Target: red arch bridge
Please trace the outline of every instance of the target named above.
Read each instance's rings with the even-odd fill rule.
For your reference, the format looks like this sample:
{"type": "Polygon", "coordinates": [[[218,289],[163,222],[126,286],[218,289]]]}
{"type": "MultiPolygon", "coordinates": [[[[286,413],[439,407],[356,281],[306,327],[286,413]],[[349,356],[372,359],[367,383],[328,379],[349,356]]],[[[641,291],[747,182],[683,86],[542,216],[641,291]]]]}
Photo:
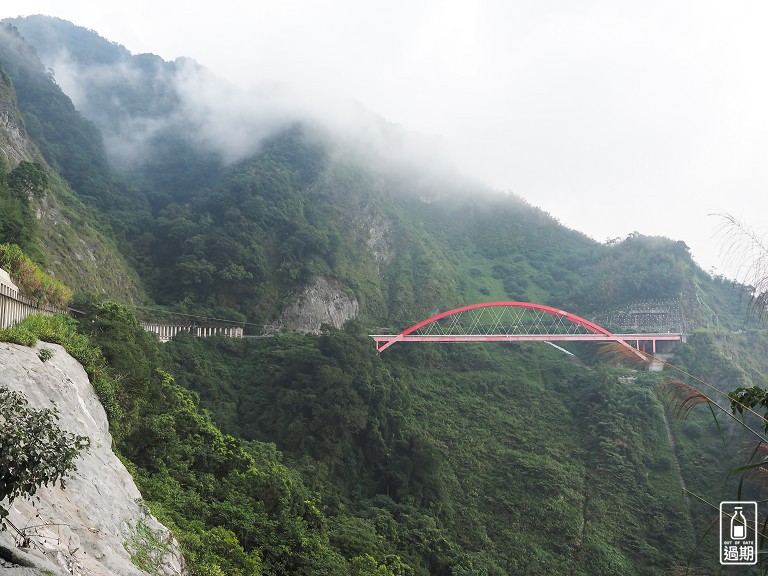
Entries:
{"type": "Polygon", "coordinates": [[[658,341],[682,341],[685,335],[678,333],[653,333],[615,334],[586,319],[571,313],[548,306],[527,302],[491,302],[470,305],[443,312],[417,323],[396,335],[372,335],[378,352],[382,352],[397,342],[506,342],[539,341],[543,342],[572,341],[616,342],[626,347],[642,358],[649,344],[651,353],[655,354],[658,341]]]}

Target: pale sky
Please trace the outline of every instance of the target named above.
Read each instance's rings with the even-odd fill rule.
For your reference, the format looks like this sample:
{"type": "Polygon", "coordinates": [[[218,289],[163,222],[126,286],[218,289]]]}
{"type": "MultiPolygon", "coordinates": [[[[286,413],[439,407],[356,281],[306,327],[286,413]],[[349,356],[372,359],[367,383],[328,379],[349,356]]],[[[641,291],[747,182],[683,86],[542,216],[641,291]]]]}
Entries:
{"type": "Polygon", "coordinates": [[[168,60],[189,56],[219,75],[248,88],[275,84],[288,85],[306,94],[354,100],[392,122],[435,139],[465,171],[498,189],[512,191],[571,227],[601,242],[636,231],[685,241],[700,266],[732,276],[715,233],[720,220],[710,214],[730,213],[759,228],[768,218],[768,3],[763,0],[734,2],[698,0],[633,1],[499,0],[476,1],[394,0],[373,3],[363,0],[133,1],[129,3],[88,0],[3,0],[0,17],[43,14],[65,18],[137,53],[152,52],[168,60]]]}

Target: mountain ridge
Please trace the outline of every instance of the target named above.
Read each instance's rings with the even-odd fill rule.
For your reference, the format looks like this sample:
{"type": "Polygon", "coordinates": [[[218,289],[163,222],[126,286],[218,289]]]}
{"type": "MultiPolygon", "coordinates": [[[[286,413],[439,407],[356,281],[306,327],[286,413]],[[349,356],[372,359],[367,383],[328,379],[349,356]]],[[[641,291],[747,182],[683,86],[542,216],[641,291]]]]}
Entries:
{"type": "MultiPolygon", "coordinates": [[[[600,245],[582,234],[559,226],[555,219],[513,195],[501,194],[428,164],[422,167],[373,160],[387,141],[390,148],[409,148],[401,133],[381,123],[365,124],[376,133],[374,151],[351,147],[317,124],[287,121],[285,128],[259,137],[259,152],[234,163],[223,164],[213,143],[207,149],[211,162],[199,162],[200,140],[195,136],[179,139],[180,127],[191,128],[183,118],[185,97],[177,80],[179,66],[152,55],[136,55],[68,22],[42,16],[8,20],[36,40],[53,65],[64,51],[84,80],[77,90],[83,100],[107,106],[93,117],[104,131],[111,127],[98,119],[130,117],[137,123],[162,125],[148,157],[161,158],[164,146],[178,151],[171,172],[139,163],[140,176],[133,176],[130,169],[123,174],[139,188],[177,174],[176,184],[144,189],[129,219],[128,246],[155,299],[169,306],[189,301],[195,309],[222,317],[245,317],[251,322],[269,324],[286,311],[318,278],[325,277],[344,287],[360,304],[362,318],[375,324],[400,324],[431,311],[483,299],[531,299],[586,315],[642,297],[654,297],[651,290],[623,281],[624,295],[615,288],[594,292],[583,276],[604,274],[612,253],[620,252],[624,267],[639,268],[624,245],[600,245]],[[107,79],[116,76],[102,71],[107,62],[129,72],[127,81],[88,80],[98,75],[89,68],[95,62],[107,79]],[[200,168],[208,175],[189,188],[186,183],[200,168]],[[430,292],[431,304],[418,310],[424,292],[430,292]],[[108,96],[117,92],[129,93],[123,102],[108,96]],[[382,259],[378,246],[390,254],[382,259]]],[[[623,275],[661,287],[663,278],[689,276],[707,282],[681,242],[654,240],[635,233],[627,239],[645,259],[657,260],[649,270],[623,275]],[[674,253],[674,262],[661,252],[674,253]]],[[[693,291],[693,284],[680,280],[678,291],[693,291]]],[[[110,210],[117,220],[125,220],[124,210],[110,210]]],[[[245,117],[250,109],[232,111],[245,117]]]]}

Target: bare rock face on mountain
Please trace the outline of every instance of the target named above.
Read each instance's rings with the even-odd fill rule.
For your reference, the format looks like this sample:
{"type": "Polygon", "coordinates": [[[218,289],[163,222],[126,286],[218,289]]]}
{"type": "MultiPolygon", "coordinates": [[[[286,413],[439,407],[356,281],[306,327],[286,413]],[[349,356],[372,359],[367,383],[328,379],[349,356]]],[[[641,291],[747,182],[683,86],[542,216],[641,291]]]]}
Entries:
{"type": "Polygon", "coordinates": [[[357,299],[347,293],[342,285],[331,279],[324,277],[319,277],[312,285],[308,286],[280,316],[273,325],[272,329],[279,329],[285,327],[305,333],[319,333],[322,325],[326,324],[340,329],[346,321],[356,317],[359,313],[359,304],[357,299]]]}
{"type": "Polygon", "coordinates": [[[39,343],[37,349],[0,342],[0,385],[24,393],[33,409],[58,407],[60,428],[90,438],[90,449],[76,460],[77,470],[66,482],[66,488],[42,487],[32,500],[16,499],[10,509],[9,519],[22,534],[11,529],[0,542],[0,558],[39,568],[25,568],[29,574],[51,573],[51,564],[65,574],[138,576],[150,572],[156,574],[184,574],[183,562],[177,543],[167,529],[141,505],[141,495],[125,467],[113,452],[106,414],[95,393],[82,366],[58,345],[39,343]],[[54,355],[44,363],[37,354],[41,348],[48,348],[54,355]],[[131,557],[145,557],[144,571],[133,564],[131,557]],[[23,545],[21,549],[10,547],[9,535],[15,539],[16,546],[23,545]]]}
{"type": "MultiPolygon", "coordinates": [[[[0,157],[5,161],[6,165],[14,166],[23,160],[32,162],[35,158],[35,153],[29,141],[26,137],[22,123],[15,108],[6,101],[0,100],[0,157]]],[[[0,90],[2,89],[1,80],[0,82],[0,90]]]]}

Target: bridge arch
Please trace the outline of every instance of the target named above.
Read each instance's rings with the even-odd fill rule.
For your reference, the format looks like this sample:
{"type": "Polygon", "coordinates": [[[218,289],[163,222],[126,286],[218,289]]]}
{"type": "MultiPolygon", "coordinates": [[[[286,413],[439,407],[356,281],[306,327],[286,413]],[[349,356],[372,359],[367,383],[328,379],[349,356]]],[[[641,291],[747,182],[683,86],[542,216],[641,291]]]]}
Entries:
{"type": "Polygon", "coordinates": [[[395,335],[371,335],[375,341],[378,352],[382,352],[395,343],[403,341],[442,342],[514,341],[615,341],[625,346],[638,356],[645,359],[644,355],[626,341],[628,335],[616,335],[595,323],[575,314],[543,304],[515,301],[499,301],[467,305],[437,314],[419,322],[395,335]]]}

